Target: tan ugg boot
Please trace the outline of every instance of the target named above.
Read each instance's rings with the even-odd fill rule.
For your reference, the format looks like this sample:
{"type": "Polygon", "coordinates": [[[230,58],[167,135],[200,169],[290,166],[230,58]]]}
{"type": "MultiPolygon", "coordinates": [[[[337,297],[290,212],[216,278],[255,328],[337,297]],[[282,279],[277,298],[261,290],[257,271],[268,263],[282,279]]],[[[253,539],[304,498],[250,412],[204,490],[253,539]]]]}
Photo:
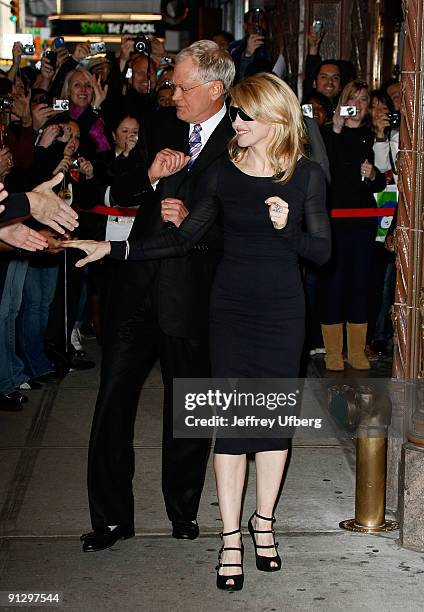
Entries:
{"type": "Polygon", "coordinates": [[[327,370],[338,371],[344,371],[344,362],[342,354],[343,346],[343,324],[339,323],[340,324],[321,325],[322,332],[326,353],[325,358],[325,362],[327,370]]]}
{"type": "Polygon", "coordinates": [[[347,323],[347,336],[348,354],[347,359],[352,368],[359,370],[366,370],[370,369],[370,363],[365,354],[366,339],[367,333],[367,323],[347,323]]]}

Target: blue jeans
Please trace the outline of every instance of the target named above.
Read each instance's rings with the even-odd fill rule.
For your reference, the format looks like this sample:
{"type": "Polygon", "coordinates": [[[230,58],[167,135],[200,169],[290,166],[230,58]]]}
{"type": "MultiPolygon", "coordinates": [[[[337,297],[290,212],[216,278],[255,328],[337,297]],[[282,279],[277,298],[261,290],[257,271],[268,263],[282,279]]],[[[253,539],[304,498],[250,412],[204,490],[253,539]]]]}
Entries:
{"type": "Polygon", "coordinates": [[[29,264],[24,286],[22,304],[17,321],[17,329],[19,352],[25,365],[25,370],[31,379],[52,371],[53,367],[45,352],[45,339],[50,309],[55,293],[58,275],[58,265],[46,266],[29,264]]]}
{"type": "Polygon", "coordinates": [[[5,393],[9,393],[22,383],[27,381],[28,377],[24,371],[24,364],[16,353],[16,321],[22,301],[22,295],[25,278],[28,266],[28,261],[24,260],[12,260],[8,265],[4,287],[0,302],[0,392],[5,393]]]}

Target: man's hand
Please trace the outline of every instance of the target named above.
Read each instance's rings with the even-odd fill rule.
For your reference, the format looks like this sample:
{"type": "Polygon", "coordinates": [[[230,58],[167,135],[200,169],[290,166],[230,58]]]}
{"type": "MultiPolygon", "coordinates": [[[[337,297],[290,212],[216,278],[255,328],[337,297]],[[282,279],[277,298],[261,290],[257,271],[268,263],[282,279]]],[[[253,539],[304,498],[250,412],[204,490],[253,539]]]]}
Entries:
{"type": "Polygon", "coordinates": [[[63,179],[63,174],[60,173],[52,179],[39,185],[32,191],[27,193],[30,204],[31,215],[39,222],[50,227],[60,234],[65,234],[65,228],[71,231],[75,229],[78,225],[77,219],[78,217],[77,213],[65,203],[53,192],[52,188],[59,184],[63,179]]]}
{"type": "Polygon", "coordinates": [[[314,55],[318,54],[319,47],[324,36],[325,32],[322,28],[320,32],[316,32],[312,26],[311,26],[308,33],[308,40],[309,54],[314,55]]]}
{"type": "MultiPolygon", "coordinates": [[[[5,189],[3,183],[0,183],[0,202],[4,201],[7,198],[9,194],[8,193],[5,189]]],[[[0,205],[0,213],[4,212],[5,208],[5,206],[4,205],[0,205]]]]}
{"type": "Polygon", "coordinates": [[[7,244],[16,248],[24,249],[32,252],[45,249],[48,245],[46,239],[39,233],[23,224],[18,222],[0,228],[0,241],[4,242],[7,244]]]}
{"type": "Polygon", "coordinates": [[[55,73],[55,69],[50,62],[46,56],[43,56],[41,60],[41,67],[40,72],[44,80],[49,83],[52,79],[55,73]]]}
{"type": "Polygon", "coordinates": [[[26,95],[20,95],[14,96],[12,111],[15,115],[21,119],[23,127],[28,127],[32,125],[32,118],[30,106],[30,100],[31,94],[29,93],[26,95]]]}
{"type": "Polygon", "coordinates": [[[18,42],[14,42],[12,50],[13,64],[17,66],[19,66],[23,52],[23,45],[22,43],[17,41],[18,42]]]}
{"type": "Polygon", "coordinates": [[[122,35],[121,42],[119,52],[117,52],[117,57],[120,62],[120,67],[121,71],[130,57],[132,53],[134,53],[134,35],[122,35]]]}
{"type": "Polygon", "coordinates": [[[78,43],[76,46],[72,55],[72,58],[77,62],[79,62],[87,57],[90,53],[90,42],[88,41],[85,43],[78,43]]]}
{"type": "Polygon", "coordinates": [[[66,248],[75,248],[84,251],[88,256],[77,261],[74,267],[83,267],[88,263],[96,261],[110,254],[111,246],[109,241],[104,241],[100,242],[89,240],[72,240],[63,242],[63,246],[66,248]]]}
{"type": "Polygon", "coordinates": [[[158,152],[148,171],[149,181],[150,179],[151,185],[160,179],[174,174],[182,169],[187,164],[191,157],[182,152],[166,148],[158,152]]]}
{"type": "Polygon", "coordinates": [[[188,216],[189,212],[185,205],[183,201],[175,198],[166,198],[161,201],[161,214],[163,222],[169,222],[173,223],[178,228],[187,216],[188,216]]]}
{"type": "Polygon", "coordinates": [[[246,57],[253,55],[256,50],[257,49],[263,45],[265,40],[264,35],[254,33],[249,35],[247,40],[245,54],[246,57]]]}
{"type": "Polygon", "coordinates": [[[44,103],[33,106],[32,110],[33,126],[34,130],[37,131],[41,129],[50,117],[52,117],[55,113],[51,107],[44,103]]]}
{"type": "Polygon", "coordinates": [[[279,230],[284,228],[287,224],[289,209],[288,203],[281,198],[277,196],[271,196],[264,201],[269,207],[269,216],[275,229],[279,230]]]}

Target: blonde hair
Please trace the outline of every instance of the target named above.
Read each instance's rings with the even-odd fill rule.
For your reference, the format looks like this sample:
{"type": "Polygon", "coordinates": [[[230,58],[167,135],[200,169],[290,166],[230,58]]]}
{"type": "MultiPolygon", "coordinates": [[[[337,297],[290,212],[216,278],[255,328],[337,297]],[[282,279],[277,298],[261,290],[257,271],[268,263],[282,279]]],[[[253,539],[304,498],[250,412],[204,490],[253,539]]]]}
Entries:
{"type": "MultiPolygon", "coordinates": [[[[89,71],[82,67],[78,66],[77,68],[68,72],[66,76],[62,87],[61,94],[61,99],[68,99],[70,96],[70,84],[71,78],[75,75],[84,75],[89,82],[92,83],[92,75],[89,71]]],[[[93,92],[93,98],[94,96],[94,90],[93,92]]]]}
{"type": "Polygon", "coordinates": [[[358,93],[363,89],[367,92],[369,102],[367,111],[362,123],[362,125],[371,125],[370,98],[369,87],[367,83],[363,81],[359,80],[353,80],[346,84],[342,91],[340,95],[339,101],[335,110],[335,113],[339,114],[341,106],[346,106],[351,98],[358,93]]]}
{"type": "MultiPolygon", "coordinates": [[[[288,85],[278,77],[269,73],[260,73],[245,79],[231,89],[230,93],[232,105],[239,107],[254,120],[269,124],[274,124],[274,134],[268,148],[267,154],[274,173],[275,182],[286,184],[293,176],[299,157],[305,157],[304,146],[307,141],[307,137],[300,105],[294,93],[288,85]]],[[[240,162],[245,156],[247,148],[239,147],[236,134],[229,142],[229,157],[234,162],[240,162]]]]}

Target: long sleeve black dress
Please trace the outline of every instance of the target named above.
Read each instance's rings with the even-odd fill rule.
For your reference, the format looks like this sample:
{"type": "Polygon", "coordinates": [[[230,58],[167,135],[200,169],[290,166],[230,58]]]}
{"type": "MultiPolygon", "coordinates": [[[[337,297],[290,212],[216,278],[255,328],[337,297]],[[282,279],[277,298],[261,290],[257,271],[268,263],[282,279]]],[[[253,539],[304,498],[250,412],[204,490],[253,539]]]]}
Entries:
{"type": "MultiPolygon", "coordinates": [[[[178,230],[165,232],[142,243],[130,242],[129,259],[152,259],[184,254],[200,239],[217,214],[217,205],[221,206],[224,224],[224,256],[219,265],[212,291],[210,313],[210,338],[212,373],[214,377],[294,378],[298,376],[305,326],[304,297],[298,261],[298,255],[322,265],[330,256],[330,229],[325,204],[325,176],[318,164],[301,158],[291,180],[285,185],[274,182],[271,177],[258,177],[247,175],[227,160],[215,165],[212,176],[207,178],[207,196],[196,204],[178,230]],[[271,196],[279,196],[289,203],[289,220],[285,229],[275,230],[269,218],[268,206],[264,201],[271,196]]],[[[247,440],[217,439],[215,452],[236,454],[288,448],[288,441],[281,439],[247,440]]],[[[112,243],[111,257],[123,258],[124,244],[112,243]]]]}

